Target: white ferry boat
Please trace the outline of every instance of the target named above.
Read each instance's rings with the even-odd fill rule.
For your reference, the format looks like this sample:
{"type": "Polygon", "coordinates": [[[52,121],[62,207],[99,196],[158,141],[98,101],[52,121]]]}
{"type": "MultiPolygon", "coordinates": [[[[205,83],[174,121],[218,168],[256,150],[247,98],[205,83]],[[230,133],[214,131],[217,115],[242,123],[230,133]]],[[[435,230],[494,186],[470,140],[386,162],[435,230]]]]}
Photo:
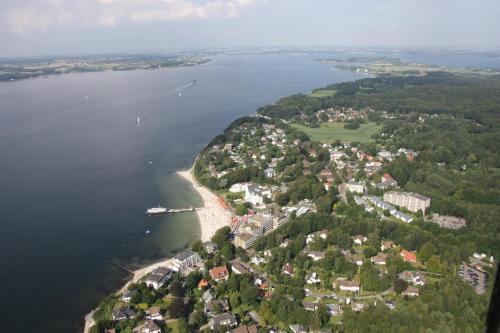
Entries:
{"type": "Polygon", "coordinates": [[[163,214],[167,213],[169,210],[166,208],[159,206],[157,207],[155,207],[147,209],[146,214],[150,215],[163,214]]]}

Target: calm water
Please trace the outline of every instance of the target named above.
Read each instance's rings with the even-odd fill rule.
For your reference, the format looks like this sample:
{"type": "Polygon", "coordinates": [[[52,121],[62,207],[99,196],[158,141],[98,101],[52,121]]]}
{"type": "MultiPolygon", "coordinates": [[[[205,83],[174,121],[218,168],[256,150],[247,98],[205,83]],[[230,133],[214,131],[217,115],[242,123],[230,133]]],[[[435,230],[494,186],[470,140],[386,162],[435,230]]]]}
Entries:
{"type": "Polygon", "coordinates": [[[201,200],[187,184],[171,173],[177,169],[189,167],[196,153],[235,118],[253,113],[257,107],[289,94],[307,91],[329,83],[355,79],[355,74],[339,72],[315,62],[313,56],[271,55],[267,56],[221,56],[202,66],[163,71],[108,72],[66,75],[0,84],[0,296],[0,323],[3,330],[14,332],[72,332],[82,328],[84,315],[107,293],[123,283],[124,274],[108,264],[108,260],[133,266],[165,256],[198,238],[199,230],[196,218],[192,213],[150,219],[143,214],[146,208],[158,204],[174,207],[187,207],[199,204],[201,200]],[[195,85],[182,90],[191,80],[198,80],[195,85]]]}

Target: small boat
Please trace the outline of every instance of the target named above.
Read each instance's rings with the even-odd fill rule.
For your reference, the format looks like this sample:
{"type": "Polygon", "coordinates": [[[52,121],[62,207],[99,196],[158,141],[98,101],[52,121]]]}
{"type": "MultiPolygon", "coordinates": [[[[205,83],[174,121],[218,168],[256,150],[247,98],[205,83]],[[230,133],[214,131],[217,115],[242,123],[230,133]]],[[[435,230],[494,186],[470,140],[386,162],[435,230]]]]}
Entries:
{"type": "Polygon", "coordinates": [[[145,233],[148,234],[150,233],[150,230],[146,230],[145,233]]]}
{"type": "Polygon", "coordinates": [[[159,206],[157,207],[155,207],[147,209],[146,214],[151,215],[164,214],[169,212],[170,211],[166,208],[159,206]]]}

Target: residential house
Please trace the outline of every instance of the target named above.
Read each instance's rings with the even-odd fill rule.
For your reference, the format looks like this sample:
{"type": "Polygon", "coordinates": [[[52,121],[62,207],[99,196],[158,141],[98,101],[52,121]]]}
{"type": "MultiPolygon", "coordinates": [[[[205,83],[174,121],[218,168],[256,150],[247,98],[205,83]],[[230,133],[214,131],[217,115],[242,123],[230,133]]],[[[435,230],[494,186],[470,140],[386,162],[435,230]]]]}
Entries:
{"type": "Polygon", "coordinates": [[[367,241],[367,237],[366,237],[362,235],[357,235],[353,237],[352,237],[354,244],[358,245],[362,245],[363,243],[367,241]]]}
{"type": "Polygon", "coordinates": [[[182,271],[190,267],[192,267],[201,262],[201,258],[198,253],[195,252],[190,250],[184,250],[176,255],[174,258],[173,269],[177,271],[182,271]]]}
{"type": "Polygon", "coordinates": [[[246,187],[245,191],[245,195],[244,200],[247,202],[251,203],[256,206],[261,205],[263,204],[265,199],[271,197],[271,190],[256,184],[251,183],[246,187]]]}
{"type": "Polygon", "coordinates": [[[276,176],[276,172],[274,168],[268,168],[264,170],[264,174],[266,178],[270,179],[275,177],[276,176]]]}
{"type": "Polygon", "coordinates": [[[358,193],[362,194],[366,192],[367,190],[365,183],[361,182],[356,182],[350,181],[346,183],[345,184],[347,191],[354,193],[358,193]]]}
{"type": "Polygon", "coordinates": [[[124,292],[121,298],[124,302],[129,302],[138,294],[137,290],[132,290],[124,292]]]}
{"type": "Polygon", "coordinates": [[[210,241],[208,241],[203,243],[203,247],[206,253],[209,254],[215,254],[219,249],[218,245],[210,241]]]}
{"type": "Polygon", "coordinates": [[[212,289],[207,289],[202,295],[202,299],[204,303],[206,303],[214,299],[215,299],[215,297],[214,293],[212,289]]]}
{"type": "Polygon", "coordinates": [[[317,261],[321,260],[325,258],[325,252],[323,251],[319,252],[315,251],[308,251],[307,253],[307,257],[311,258],[313,261],[317,261]]]}
{"type": "Polygon", "coordinates": [[[220,327],[224,327],[229,328],[234,327],[238,324],[236,319],[234,315],[233,314],[228,312],[229,313],[224,313],[215,317],[210,320],[208,326],[209,324],[210,329],[214,330],[218,330],[220,327]]]}
{"type": "Polygon", "coordinates": [[[114,321],[118,321],[135,318],[137,314],[135,310],[129,307],[121,307],[112,311],[112,318],[114,321]]]}
{"type": "Polygon", "coordinates": [[[396,306],[394,301],[387,300],[386,302],[385,300],[385,304],[390,310],[394,310],[396,307],[396,306]]]}
{"type": "Polygon", "coordinates": [[[157,290],[163,286],[171,277],[173,274],[172,270],[166,267],[162,266],[155,268],[146,278],[144,282],[149,287],[151,287],[157,290]]]}
{"type": "Polygon", "coordinates": [[[256,256],[258,255],[251,257],[251,262],[255,264],[256,265],[264,264],[267,263],[267,260],[264,258],[260,256],[256,256]]]}
{"type": "Polygon", "coordinates": [[[285,274],[291,276],[293,273],[293,266],[291,264],[287,263],[282,267],[281,273],[282,271],[282,274],[285,274]]]}
{"type": "Polygon", "coordinates": [[[417,286],[422,286],[426,284],[426,280],[424,276],[420,273],[415,271],[410,271],[406,270],[402,272],[401,272],[398,277],[403,280],[409,283],[413,284],[417,286]]]}
{"type": "Polygon", "coordinates": [[[382,241],[381,248],[382,252],[383,251],[390,249],[394,247],[394,243],[391,241],[382,241]]]}
{"type": "Polygon", "coordinates": [[[355,302],[351,302],[350,304],[352,311],[358,312],[363,310],[365,309],[367,305],[365,303],[355,302]]]}
{"type": "Polygon", "coordinates": [[[333,287],[334,289],[337,285],[341,291],[346,291],[358,293],[360,290],[360,283],[356,281],[350,281],[345,279],[341,279],[339,278],[333,283],[333,287]]]}
{"type": "Polygon", "coordinates": [[[241,274],[253,275],[253,272],[246,266],[241,263],[241,262],[234,260],[231,265],[233,273],[238,275],[241,274]]]}
{"type": "Polygon", "coordinates": [[[198,284],[198,289],[203,289],[209,286],[209,284],[207,280],[205,279],[201,279],[198,284]]]}
{"type": "Polygon", "coordinates": [[[406,290],[402,292],[403,297],[404,296],[415,297],[419,296],[419,289],[415,287],[411,286],[408,286],[406,290]]]}
{"type": "Polygon", "coordinates": [[[314,302],[302,301],[302,305],[306,311],[316,311],[318,308],[318,303],[314,302]]]}
{"type": "Polygon", "coordinates": [[[326,304],[327,313],[331,316],[338,316],[342,314],[342,309],[340,305],[339,304],[329,303],[331,304],[326,304]]]}
{"type": "Polygon", "coordinates": [[[305,278],[305,282],[308,284],[316,284],[320,282],[322,282],[321,281],[316,272],[311,272],[307,274],[305,278]]]}
{"type": "Polygon", "coordinates": [[[417,260],[416,253],[414,252],[403,249],[402,249],[400,253],[403,258],[404,261],[409,262],[415,263],[417,260]]]}
{"type": "Polygon", "coordinates": [[[224,312],[229,311],[229,303],[224,299],[214,299],[209,301],[204,304],[204,312],[207,317],[214,317],[224,312]]]}
{"type": "Polygon", "coordinates": [[[133,329],[133,333],[161,333],[161,328],[157,325],[155,324],[153,320],[147,319],[144,323],[144,324],[138,326],[133,329]]]}
{"type": "Polygon", "coordinates": [[[381,183],[379,184],[386,184],[383,186],[390,187],[397,187],[397,182],[390,174],[386,173],[381,177],[381,183]]]}
{"type": "Polygon", "coordinates": [[[116,333],[116,332],[115,328],[112,328],[108,329],[104,329],[104,333],[116,333]]]}
{"type": "Polygon", "coordinates": [[[156,306],[155,306],[148,308],[146,311],[146,318],[153,320],[162,320],[164,319],[162,314],[161,311],[160,307],[156,306]]]}
{"type": "Polygon", "coordinates": [[[209,273],[211,278],[217,282],[221,281],[226,280],[229,278],[229,272],[226,266],[222,266],[218,267],[215,267],[211,269],[210,269],[209,273]]]}
{"type": "Polygon", "coordinates": [[[371,262],[375,263],[377,265],[386,265],[387,255],[382,253],[380,253],[375,256],[371,258],[371,262]]]}
{"type": "Polygon", "coordinates": [[[360,266],[362,265],[364,260],[363,256],[355,254],[351,255],[352,254],[348,254],[346,257],[346,260],[352,263],[354,263],[358,266],[360,266]]]}

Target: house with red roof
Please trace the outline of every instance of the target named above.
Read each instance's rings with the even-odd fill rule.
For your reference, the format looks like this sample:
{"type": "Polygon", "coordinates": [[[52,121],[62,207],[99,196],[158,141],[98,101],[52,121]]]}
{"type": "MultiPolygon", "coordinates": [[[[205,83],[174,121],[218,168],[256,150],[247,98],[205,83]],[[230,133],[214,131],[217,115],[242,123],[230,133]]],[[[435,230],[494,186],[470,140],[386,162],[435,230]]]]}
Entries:
{"type": "Polygon", "coordinates": [[[415,252],[410,251],[403,249],[400,253],[403,258],[404,261],[409,262],[415,262],[417,261],[416,254],[415,252]]]}
{"type": "Polygon", "coordinates": [[[220,267],[215,267],[210,270],[209,272],[212,279],[218,282],[218,281],[227,280],[229,277],[229,272],[226,266],[218,266],[220,267]]]}

